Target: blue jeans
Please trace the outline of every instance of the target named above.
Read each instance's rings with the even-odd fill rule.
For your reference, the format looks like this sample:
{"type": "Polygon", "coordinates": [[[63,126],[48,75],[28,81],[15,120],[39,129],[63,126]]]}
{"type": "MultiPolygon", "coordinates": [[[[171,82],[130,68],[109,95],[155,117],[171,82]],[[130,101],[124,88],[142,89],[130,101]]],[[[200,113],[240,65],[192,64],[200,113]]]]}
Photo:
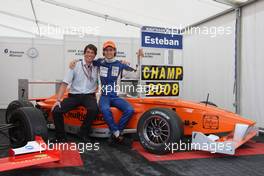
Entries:
{"type": "Polygon", "coordinates": [[[121,98],[117,96],[112,96],[102,95],[99,102],[99,105],[104,118],[104,119],[108,125],[112,133],[118,130],[122,132],[125,127],[132,116],[134,112],[134,110],[133,108],[128,102],[121,98]],[[123,113],[118,124],[115,123],[113,117],[110,107],[115,107],[122,111],[123,113]]]}

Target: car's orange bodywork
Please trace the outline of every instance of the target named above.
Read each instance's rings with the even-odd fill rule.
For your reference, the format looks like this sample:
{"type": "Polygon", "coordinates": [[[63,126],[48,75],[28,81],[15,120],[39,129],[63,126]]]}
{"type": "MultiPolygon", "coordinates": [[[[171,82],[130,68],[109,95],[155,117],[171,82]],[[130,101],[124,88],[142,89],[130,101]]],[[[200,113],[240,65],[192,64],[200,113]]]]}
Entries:
{"type": "MultiPolygon", "coordinates": [[[[201,132],[205,134],[213,134],[229,132],[233,131],[236,123],[248,124],[250,126],[256,125],[254,121],[244,118],[236,114],[213,106],[200,103],[197,103],[176,98],[125,98],[134,108],[135,112],[133,116],[129,122],[127,126],[128,129],[137,129],[137,125],[140,118],[144,113],[150,109],[160,107],[167,108],[175,110],[177,114],[181,119],[184,124],[184,135],[192,135],[192,131],[197,131],[201,132]]],[[[86,111],[83,107],[79,107],[64,115],[65,124],[72,126],[80,126],[84,117],[85,117],[86,111]]],[[[51,109],[56,100],[56,96],[55,95],[51,97],[44,100],[42,99],[37,102],[38,106],[49,114],[48,117],[49,121],[52,121],[51,109]]],[[[93,128],[108,128],[103,118],[101,113],[93,123],[93,128]]],[[[112,108],[112,113],[115,121],[118,122],[122,114],[123,113],[116,108],[112,108]]],[[[67,97],[67,93],[65,93],[64,98],[67,97]]]]}

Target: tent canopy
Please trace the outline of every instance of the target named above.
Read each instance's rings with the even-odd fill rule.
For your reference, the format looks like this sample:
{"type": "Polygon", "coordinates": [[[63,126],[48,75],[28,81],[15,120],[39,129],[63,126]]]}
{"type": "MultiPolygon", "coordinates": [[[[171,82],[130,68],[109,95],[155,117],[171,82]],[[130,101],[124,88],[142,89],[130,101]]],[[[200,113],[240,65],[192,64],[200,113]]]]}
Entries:
{"type": "Polygon", "coordinates": [[[80,33],[108,36],[135,37],[139,37],[139,29],[140,28],[112,21],[107,17],[112,17],[121,19],[139,25],[180,28],[192,24],[230,8],[229,6],[215,2],[212,0],[168,0],[164,1],[148,0],[135,0],[131,1],[125,0],[109,0],[105,1],[99,0],[7,0],[9,1],[1,0],[0,13],[0,36],[34,37],[40,33],[42,36],[62,39],[64,34],[74,34],[74,31],[80,33]],[[93,12],[105,15],[105,19],[86,13],[87,12],[93,12]],[[62,4],[75,9],[81,9],[83,12],[55,5],[50,3],[62,4]],[[38,21],[38,26],[35,21],[35,16],[38,21]]]}

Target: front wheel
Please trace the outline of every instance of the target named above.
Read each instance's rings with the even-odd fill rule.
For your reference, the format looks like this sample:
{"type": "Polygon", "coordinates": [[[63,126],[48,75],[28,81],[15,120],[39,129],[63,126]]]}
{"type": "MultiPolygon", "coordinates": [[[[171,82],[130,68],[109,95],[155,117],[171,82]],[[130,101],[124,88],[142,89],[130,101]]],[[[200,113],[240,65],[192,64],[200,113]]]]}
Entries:
{"type": "Polygon", "coordinates": [[[41,111],[33,107],[23,107],[14,111],[10,116],[10,123],[14,125],[15,127],[9,129],[8,134],[9,132],[9,137],[11,145],[12,148],[16,148],[21,147],[27,144],[28,141],[32,141],[35,140],[35,136],[41,136],[45,141],[47,138],[48,133],[46,125],[46,121],[41,111]]]}
{"type": "Polygon", "coordinates": [[[23,107],[34,107],[32,103],[28,101],[22,100],[15,100],[11,102],[8,106],[6,112],[6,122],[7,124],[10,123],[10,115],[16,110],[23,107]]]}
{"type": "Polygon", "coordinates": [[[164,108],[153,108],[144,113],[142,117],[140,119],[138,123],[138,129],[137,127],[138,135],[141,144],[144,148],[146,150],[149,152],[156,154],[165,154],[170,152],[170,150],[166,149],[166,146],[173,143],[178,143],[183,135],[183,124],[176,112],[170,109],[164,108]]]}

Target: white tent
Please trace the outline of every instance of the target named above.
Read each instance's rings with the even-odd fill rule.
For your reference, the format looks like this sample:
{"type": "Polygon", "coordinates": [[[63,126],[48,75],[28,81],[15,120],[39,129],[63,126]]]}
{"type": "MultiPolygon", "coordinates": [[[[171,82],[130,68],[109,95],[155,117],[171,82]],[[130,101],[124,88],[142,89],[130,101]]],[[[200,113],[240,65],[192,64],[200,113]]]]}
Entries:
{"type": "Polygon", "coordinates": [[[33,37],[39,34],[39,29],[41,35],[51,38],[62,38],[64,34],[72,34],[70,30],[74,29],[89,34],[108,36],[139,37],[139,28],[117,22],[111,21],[110,17],[118,18],[122,20],[140,25],[181,28],[199,21],[228,9],[230,6],[219,3],[212,0],[168,0],[163,2],[155,0],[135,0],[131,1],[125,0],[108,0],[106,1],[98,0],[17,0],[0,0],[1,4],[0,9],[0,36],[8,36],[33,37]],[[105,19],[86,13],[87,12],[105,15],[105,19]],[[38,22],[38,27],[35,21],[36,19],[38,22]],[[70,8],[65,8],[66,6],[70,8]],[[53,5],[55,4],[60,6],[53,5]]]}
{"type": "MultiPolygon", "coordinates": [[[[130,58],[132,64],[136,59],[136,50],[140,45],[140,26],[144,25],[177,28],[183,28],[187,26],[209,29],[214,34],[216,28],[230,29],[229,35],[222,35],[220,31],[218,35],[213,35],[194,33],[184,33],[183,41],[184,45],[183,50],[174,50],[173,52],[160,54],[161,59],[144,59],[147,63],[155,64],[160,61],[164,64],[184,65],[184,83],[181,87],[181,98],[196,101],[205,100],[206,95],[210,92],[210,100],[225,109],[240,112],[244,116],[256,121],[258,125],[264,127],[263,113],[264,95],[262,90],[264,85],[263,76],[263,45],[264,37],[263,33],[264,1],[260,0],[169,0],[165,1],[151,0],[135,0],[131,1],[119,0],[37,0],[0,0],[1,4],[0,9],[0,79],[5,86],[1,89],[0,98],[0,108],[5,108],[10,101],[17,98],[17,79],[24,78],[34,80],[52,80],[61,79],[68,66],[69,59],[77,57],[74,51],[79,52],[87,42],[96,44],[100,49],[104,40],[114,38],[119,40],[120,53],[125,53],[126,58],[130,58]],[[39,52],[38,59],[33,59],[28,56],[28,50],[33,47],[37,48],[39,52]],[[67,34],[76,34],[72,30],[98,35],[80,38],[75,35],[63,35],[67,34]],[[229,1],[236,2],[247,2],[238,8],[222,4],[229,1]],[[20,52],[21,57],[9,57],[8,51],[20,52]],[[39,33],[43,37],[47,37],[52,39],[39,38],[39,33]],[[11,68],[16,71],[8,75],[11,68]],[[47,64],[50,69],[45,69],[47,64]]],[[[37,97],[49,95],[55,90],[44,88],[35,88],[31,90],[32,95],[37,97]]]]}

